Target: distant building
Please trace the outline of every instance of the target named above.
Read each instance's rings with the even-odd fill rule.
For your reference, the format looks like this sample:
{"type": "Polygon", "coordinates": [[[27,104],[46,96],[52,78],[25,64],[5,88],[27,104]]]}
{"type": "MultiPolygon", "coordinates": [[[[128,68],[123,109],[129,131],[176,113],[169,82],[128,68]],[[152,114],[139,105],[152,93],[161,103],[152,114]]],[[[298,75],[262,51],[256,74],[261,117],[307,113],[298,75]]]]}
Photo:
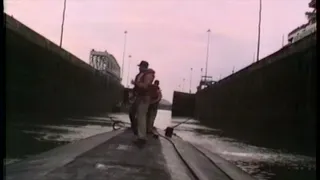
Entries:
{"type": "Polygon", "coordinates": [[[288,41],[289,43],[293,43],[300,40],[309,35],[316,32],[317,29],[316,24],[316,0],[312,0],[309,4],[309,7],[313,9],[311,12],[306,12],[305,14],[309,22],[298,27],[291,31],[288,35],[288,41]]]}
{"type": "Polygon", "coordinates": [[[93,48],[90,52],[90,59],[89,64],[96,69],[105,74],[109,74],[116,78],[116,79],[120,81],[121,80],[120,73],[121,69],[117,61],[113,55],[108,53],[107,51],[95,51],[93,48]]]}

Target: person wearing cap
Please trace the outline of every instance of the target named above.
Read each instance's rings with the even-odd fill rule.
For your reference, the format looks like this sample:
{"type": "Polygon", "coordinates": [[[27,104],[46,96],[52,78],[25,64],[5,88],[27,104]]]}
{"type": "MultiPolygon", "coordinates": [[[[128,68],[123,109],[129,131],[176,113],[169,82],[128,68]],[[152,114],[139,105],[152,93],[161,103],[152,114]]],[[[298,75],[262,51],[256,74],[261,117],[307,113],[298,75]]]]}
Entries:
{"type": "Polygon", "coordinates": [[[151,101],[148,109],[147,118],[147,133],[152,134],[156,134],[153,132],[154,126],[154,122],[157,115],[158,107],[159,103],[162,98],[162,94],[159,85],[159,80],[155,80],[154,84],[151,86],[150,87],[150,93],[151,101]]]}
{"type": "Polygon", "coordinates": [[[141,61],[139,65],[139,72],[136,76],[134,81],[133,79],[130,83],[134,85],[132,92],[133,95],[132,96],[133,102],[129,110],[129,117],[131,124],[131,129],[132,129],[134,134],[137,135],[137,124],[136,113],[138,105],[138,103],[137,98],[136,98],[138,94],[137,89],[138,91],[138,87],[136,86],[136,82],[140,79],[143,74],[148,68],[149,65],[148,62],[144,61],[141,61]]]}
{"type": "Polygon", "coordinates": [[[136,115],[137,134],[138,138],[135,142],[139,145],[144,145],[146,142],[147,129],[146,125],[147,121],[147,114],[151,99],[149,93],[149,88],[153,81],[155,76],[155,71],[149,68],[148,67],[149,64],[145,61],[141,61],[141,63],[137,66],[139,66],[139,70],[143,72],[142,73],[138,75],[134,82],[135,88],[134,87],[137,96],[135,101],[136,105],[135,115],[136,115]]]}

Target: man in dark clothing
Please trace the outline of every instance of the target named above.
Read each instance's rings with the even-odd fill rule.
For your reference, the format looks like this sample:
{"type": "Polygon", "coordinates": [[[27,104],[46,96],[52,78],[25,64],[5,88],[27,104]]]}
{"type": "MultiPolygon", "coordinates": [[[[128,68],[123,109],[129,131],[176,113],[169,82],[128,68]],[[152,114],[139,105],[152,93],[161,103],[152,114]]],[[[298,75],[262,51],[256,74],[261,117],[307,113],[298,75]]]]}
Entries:
{"type": "Polygon", "coordinates": [[[155,80],[155,81],[151,88],[150,89],[150,93],[151,101],[148,109],[147,118],[147,132],[151,134],[155,134],[153,132],[154,122],[157,114],[158,108],[159,103],[162,98],[162,94],[160,89],[159,86],[159,80],[155,80]]]}
{"type": "Polygon", "coordinates": [[[129,117],[131,124],[131,129],[132,129],[134,134],[136,135],[137,133],[136,125],[137,123],[136,118],[137,102],[135,99],[136,98],[134,92],[135,94],[134,90],[132,93],[133,93],[131,98],[133,99],[133,103],[132,103],[130,108],[129,111],[129,117]]]}

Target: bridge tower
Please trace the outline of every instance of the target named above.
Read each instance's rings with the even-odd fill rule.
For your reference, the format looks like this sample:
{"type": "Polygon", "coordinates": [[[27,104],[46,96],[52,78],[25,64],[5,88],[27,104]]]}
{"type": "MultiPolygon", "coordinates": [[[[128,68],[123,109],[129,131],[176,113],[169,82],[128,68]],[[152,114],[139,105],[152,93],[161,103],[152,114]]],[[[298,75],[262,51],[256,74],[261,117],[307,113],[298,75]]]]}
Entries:
{"type": "Polygon", "coordinates": [[[104,74],[111,74],[119,79],[120,79],[120,67],[113,55],[110,54],[106,51],[95,51],[93,48],[90,52],[89,64],[94,68],[104,74]]]}
{"type": "Polygon", "coordinates": [[[104,71],[107,64],[107,59],[108,53],[106,52],[101,52],[95,51],[93,48],[90,53],[90,59],[89,64],[94,68],[98,70],[103,72],[104,71]]]}

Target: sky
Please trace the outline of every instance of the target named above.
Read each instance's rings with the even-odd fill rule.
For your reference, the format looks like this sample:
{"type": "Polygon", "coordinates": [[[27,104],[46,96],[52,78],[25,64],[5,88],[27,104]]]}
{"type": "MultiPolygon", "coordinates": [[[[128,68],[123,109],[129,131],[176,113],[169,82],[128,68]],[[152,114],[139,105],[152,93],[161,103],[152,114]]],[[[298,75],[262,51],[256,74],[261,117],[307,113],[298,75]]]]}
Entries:
{"type": "MultiPolygon", "coordinates": [[[[124,31],[128,31],[126,45],[123,85],[127,86],[127,77],[129,71],[129,83],[138,71],[137,64],[142,60],[148,61],[151,68],[156,71],[156,79],[160,79],[160,84],[164,98],[171,102],[174,90],[188,92],[191,86],[191,92],[195,92],[201,76],[201,68],[205,69],[207,50],[208,35],[207,30],[211,30],[209,38],[208,73],[215,80],[221,79],[253,63],[255,59],[257,44],[259,0],[67,0],[63,40],[62,47],[89,64],[89,54],[91,49],[102,51],[106,50],[116,58],[120,66],[122,65],[124,46],[124,31]]],[[[295,28],[307,22],[304,12],[312,10],[308,7],[309,0],[262,0],[262,15],[260,53],[260,59],[267,56],[282,47],[283,37],[286,44],[287,34],[295,28]]],[[[18,20],[55,43],[59,45],[63,7],[63,0],[4,0],[4,12],[18,20]]]]}

